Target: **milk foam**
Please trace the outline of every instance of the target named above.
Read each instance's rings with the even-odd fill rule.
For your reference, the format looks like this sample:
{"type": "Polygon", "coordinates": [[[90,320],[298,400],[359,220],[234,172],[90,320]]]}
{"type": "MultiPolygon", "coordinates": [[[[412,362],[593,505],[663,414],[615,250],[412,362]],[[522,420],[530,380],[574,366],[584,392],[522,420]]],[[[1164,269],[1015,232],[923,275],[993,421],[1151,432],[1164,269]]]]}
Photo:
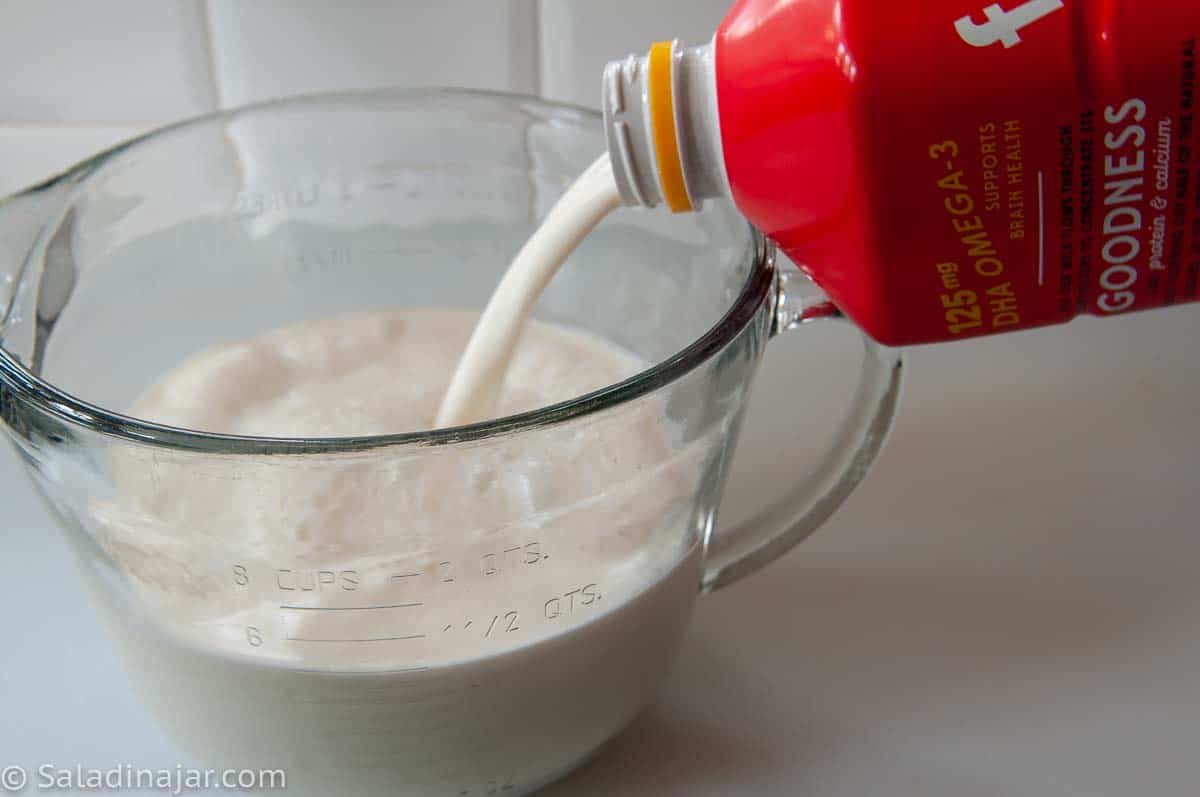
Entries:
{"type": "MultiPolygon", "coordinates": [[[[389,667],[398,663],[435,665],[531,643],[560,631],[566,623],[546,621],[544,603],[556,595],[597,582],[615,599],[634,595],[676,564],[686,546],[696,454],[674,450],[659,401],[651,397],[622,408],[620,416],[513,435],[485,443],[322,458],[225,457],[154,449],[121,451],[114,464],[119,496],[93,507],[106,544],[169,626],[207,644],[236,653],[319,666],[389,667]],[[500,614],[523,611],[519,632],[498,641],[435,633],[447,625],[493,617],[498,594],[510,603],[500,614]],[[294,639],[386,637],[385,629],[428,637],[391,645],[302,644],[294,639]],[[362,605],[423,604],[390,612],[279,610],[283,604],[322,604],[362,605]],[[247,627],[259,628],[266,642],[248,647],[247,627]],[[420,573],[404,584],[385,577],[394,573],[420,573]],[[353,585],[322,573],[352,573],[353,585]],[[516,571],[484,577],[491,567],[516,571]]],[[[131,413],[159,423],[222,434],[320,438],[389,434],[427,429],[478,314],[459,310],[411,309],[359,313],[298,324],[201,352],[167,374],[138,400],[131,413]]],[[[544,407],[623,380],[646,364],[590,335],[531,321],[513,358],[497,409],[506,416],[544,407]]]]}

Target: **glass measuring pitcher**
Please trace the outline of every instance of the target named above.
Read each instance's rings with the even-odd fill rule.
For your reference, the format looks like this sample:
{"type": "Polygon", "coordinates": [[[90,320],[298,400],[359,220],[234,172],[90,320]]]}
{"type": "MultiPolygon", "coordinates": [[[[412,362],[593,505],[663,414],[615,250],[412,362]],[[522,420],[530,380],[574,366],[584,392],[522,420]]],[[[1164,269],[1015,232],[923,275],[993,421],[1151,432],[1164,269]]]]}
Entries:
{"type": "Polygon", "coordinates": [[[0,204],[0,419],[76,552],[95,599],[149,703],[175,737],[216,766],[284,767],[295,793],[525,794],[576,766],[632,719],[667,675],[698,592],[725,584],[774,558],[811,532],[848,495],[877,451],[895,409],[899,355],[863,340],[861,373],[842,418],[796,419],[834,429],[785,497],[737,528],[717,525],[717,509],[755,370],[772,335],[832,313],[777,274],[768,245],[720,202],[690,217],[620,210],[584,243],[541,298],[534,315],[597,335],[648,364],[619,383],[543,409],[458,429],[330,440],[225,436],[157,424],[122,413],[161,374],[195,352],[293,322],[386,307],[480,308],[513,254],[568,184],[605,146],[597,115],[521,97],[447,91],[397,91],[301,98],[222,113],[168,128],[110,151],[0,204]]]}

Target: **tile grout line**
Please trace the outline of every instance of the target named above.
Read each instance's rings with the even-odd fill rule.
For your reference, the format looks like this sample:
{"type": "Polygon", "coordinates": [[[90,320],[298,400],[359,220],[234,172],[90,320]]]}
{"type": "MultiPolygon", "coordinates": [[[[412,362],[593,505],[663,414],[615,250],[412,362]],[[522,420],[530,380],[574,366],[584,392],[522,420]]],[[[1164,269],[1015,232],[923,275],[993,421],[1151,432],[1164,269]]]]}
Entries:
{"type": "Polygon", "coordinates": [[[199,0],[203,12],[202,30],[207,58],[208,73],[210,78],[211,94],[214,105],[213,110],[220,110],[224,108],[224,99],[217,64],[217,57],[213,24],[212,19],[212,7],[211,0],[199,0]]]}

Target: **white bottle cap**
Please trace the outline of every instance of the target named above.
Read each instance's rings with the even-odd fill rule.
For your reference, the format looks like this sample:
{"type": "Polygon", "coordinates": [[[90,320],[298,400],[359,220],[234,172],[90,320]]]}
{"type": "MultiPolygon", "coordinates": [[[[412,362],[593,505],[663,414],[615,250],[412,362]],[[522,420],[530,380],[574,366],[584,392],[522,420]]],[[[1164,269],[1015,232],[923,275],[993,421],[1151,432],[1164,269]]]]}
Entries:
{"type": "Polygon", "coordinates": [[[703,199],[730,195],[729,186],[723,159],[715,81],[715,60],[713,43],[685,49],[676,41],[655,43],[647,56],[633,56],[607,64],[603,77],[602,100],[606,137],[616,182],[624,204],[652,207],[665,202],[675,213],[699,208],[703,199]]]}

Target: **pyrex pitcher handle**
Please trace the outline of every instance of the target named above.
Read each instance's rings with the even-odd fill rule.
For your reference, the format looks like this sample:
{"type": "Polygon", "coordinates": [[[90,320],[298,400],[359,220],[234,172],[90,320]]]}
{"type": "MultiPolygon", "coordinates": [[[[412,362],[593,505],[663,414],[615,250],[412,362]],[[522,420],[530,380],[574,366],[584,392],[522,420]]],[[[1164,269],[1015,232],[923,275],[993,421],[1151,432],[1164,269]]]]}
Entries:
{"type": "MultiPolygon", "coordinates": [[[[760,568],[806,538],[838,508],[859,483],[882,446],[898,404],[902,359],[899,350],[880,346],[862,334],[864,362],[850,408],[834,438],[835,442],[826,460],[818,464],[809,478],[744,522],[730,528],[717,528],[712,532],[707,547],[702,589],[707,592],[728,584],[760,568]]],[[[801,303],[787,291],[788,276],[780,272],[774,335],[813,322],[849,322],[827,301],[801,303]]]]}

